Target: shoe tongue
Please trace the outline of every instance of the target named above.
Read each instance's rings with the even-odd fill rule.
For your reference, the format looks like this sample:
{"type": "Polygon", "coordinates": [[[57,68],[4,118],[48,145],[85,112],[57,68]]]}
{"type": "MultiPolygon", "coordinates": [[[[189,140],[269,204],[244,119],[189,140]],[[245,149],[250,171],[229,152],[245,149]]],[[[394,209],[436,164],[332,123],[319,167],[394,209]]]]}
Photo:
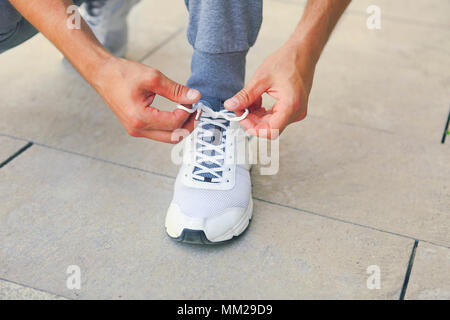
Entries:
{"type": "MultiPolygon", "coordinates": [[[[218,126],[211,124],[201,124],[204,130],[209,131],[212,135],[203,136],[202,141],[212,144],[216,145],[221,144],[221,140],[223,139],[224,129],[218,126]]],[[[204,105],[210,108],[216,112],[223,110],[223,101],[217,98],[204,97],[200,102],[204,105]]],[[[210,173],[202,173],[198,175],[204,178],[200,181],[208,182],[212,183],[212,179],[217,177],[210,173]]],[[[220,166],[216,164],[211,162],[204,162],[199,163],[208,168],[214,169],[220,166]]],[[[206,154],[210,156],[215,156],[215,150],[209,150],[207,151],[203,151],[203,154],[206,154]]],[[[194,173],[200,169],[196,166],[193,171],[194,173]]],[[[216,172],[220,175],[222,175],[222,172],[216,172]]],[[[226,125],[228,125],[228,121],[226,125]]]]}

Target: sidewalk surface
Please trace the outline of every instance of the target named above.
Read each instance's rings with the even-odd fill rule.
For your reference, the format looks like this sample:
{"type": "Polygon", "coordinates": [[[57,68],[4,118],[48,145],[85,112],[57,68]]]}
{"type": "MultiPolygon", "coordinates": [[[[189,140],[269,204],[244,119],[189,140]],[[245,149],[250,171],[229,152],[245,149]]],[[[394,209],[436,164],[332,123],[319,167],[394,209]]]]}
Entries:
{"type": "MultiPolygon", "coordinates": [[[[450,103],[450,2],[446,0],[359,0],[353,2],[338,26],[318,65],[307,119],[288,128],[280,139],[280,169],[277,175],[261,177],[257,166],[253,171],[254,218],[248,231],[236,241],[224,245],[203,247],[175,243],[166,236],[164,228],[165,213],[170,201],[177,168],[170,160],[171,145],[129,137],[118,121],[90,86],[76,74],[62,67],[60,53],[40,35],[23,45],[0,56],[0,163],[6,163],[0,170],[0,299],[169,298],[191,299],[234,298],[294,299],[298,298],[365,299],[450,299],[450,136],[445,145],[441,143],[450,103]],[[368,5],[381,7],[381,30],[369,30],[366,25],[368,5]],[[79,290],[68,289],[66,269],[72,265],[80,266],[82,283],[79,290]],[[368,289],[367,281],[372,275],[370,265],[380,269],[380,289],[368,289]]],[[[173,79],[184,83],[188,78],[191,49],[185,37],[187,16],[183,1],[144,0],[132,12],[130,22],[131,35],[128,57],[159,69],[173,79]]],[[[287,0],[265,0],[264,21],[260,36],[248,59],[248,78],[264,58],[287,39],[302,14],[305,1],[287,0]]],[[[154,104],[169,109],[173,104],[159,98],[154,104]]]]}

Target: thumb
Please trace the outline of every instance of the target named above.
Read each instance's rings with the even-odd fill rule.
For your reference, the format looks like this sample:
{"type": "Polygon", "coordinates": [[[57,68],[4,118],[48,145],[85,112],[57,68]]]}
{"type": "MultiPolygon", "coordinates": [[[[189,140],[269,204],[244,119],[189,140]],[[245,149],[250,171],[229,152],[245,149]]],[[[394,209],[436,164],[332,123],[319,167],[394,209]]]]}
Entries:
{"type": "Polygon", "coordinates": [[[244,109],[249,107],[262,96],[262,94],[269,88],[263,83],[255,80],[251,80],[245,87],[231,98],[225,101],[224,104],[225,108],[231,111],[235,111],[244,109]]]}
{"type": "Polygon", "coordinates": [[[160,78],[157,86],[152,90],[157,94],[165,97],[174,102],[182,104],[192,104],[198,101],[201,97],[201,93],[197,90],[189,88],[170,79],[163,74],[160,74],[160,78]]]}

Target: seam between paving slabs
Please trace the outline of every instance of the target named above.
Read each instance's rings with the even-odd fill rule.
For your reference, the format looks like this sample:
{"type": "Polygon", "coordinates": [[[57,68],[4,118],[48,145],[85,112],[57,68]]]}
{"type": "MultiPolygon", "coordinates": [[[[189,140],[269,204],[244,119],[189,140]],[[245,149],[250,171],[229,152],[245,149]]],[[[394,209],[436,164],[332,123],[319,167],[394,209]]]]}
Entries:
{"type": "Polygon", "coordinates": [[[449,112],[445,127],[444,128],[443,137],[442,135],[441,143],[444,144],[446,140],[447,135],[450,135],[449,125],[450,123],[450,109],[449,112]]]}
{"type": "Polygon", "coordinates": [[[58,294],[41,289],[37,288],[24,284],[14,281],[0,277],[0,281],[2,281],[16,285],[26,288],[30,289],[43,293],[47,294],[52,295],[58,298],[63,298],[69,300],[74,300],[71,298],[69,298],[60,294],[58,294]]]}
{"type": "Polygon", "coordinates": [[[402,290],[400,295],[399,300],[404,300],[406,293],[410,277],[414,262],[415,256],[419,241],[417,240],[415,240],[411,253],[407,268],[404,279],[404,284],[403,282],[402,290]]]}
{"type": "MultiPolygon", "coordinates": [[[[253,199],[270,204],[291,209],[300,212],[332,220],[343,223],[368,229],[412,240],[431,244],[440,247],[450,249],[450,246],[440,244],[430,241],[386,230],[381,229],[367,225],[361,224],[354,222],[312,211],[291,206],[284,204],[262,199],[254,196],[253,199]]],[[[49,149],[82,157],[89,159],[106,163],[117,166],[150,174],[174,180],[176,178],[169,175],[163,174],[140,168],[131,166],[124,164],[76,152],[52,146],[37,142],[30,142],[34,145],[49,149]]],[[[0,136],[3,136],[18,140],[25,140],[25,139],[0,133],[0,136]]]]}

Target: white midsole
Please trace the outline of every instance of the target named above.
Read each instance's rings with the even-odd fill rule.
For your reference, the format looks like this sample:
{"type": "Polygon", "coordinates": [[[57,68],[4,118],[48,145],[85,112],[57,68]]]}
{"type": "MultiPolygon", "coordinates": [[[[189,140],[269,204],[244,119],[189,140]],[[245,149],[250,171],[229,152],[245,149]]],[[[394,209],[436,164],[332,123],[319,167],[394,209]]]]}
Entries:
{"type": "Polygon", "coordinates": [[[214,242],[219,242],[229,240],[235,236],[239,236],[247,227],[252,216],[253,208],[253,201],[251,197],[247,208],[239,208],[241,207],[230,208],[220,215],[208,218],[197,218],[191,217],[182,213],[178,205],[172,203],[168,210],[165,223],[167,233],[174,238],[180,237],[184,229],[199,230],[204,232],[209,241],[214,242]]]}

